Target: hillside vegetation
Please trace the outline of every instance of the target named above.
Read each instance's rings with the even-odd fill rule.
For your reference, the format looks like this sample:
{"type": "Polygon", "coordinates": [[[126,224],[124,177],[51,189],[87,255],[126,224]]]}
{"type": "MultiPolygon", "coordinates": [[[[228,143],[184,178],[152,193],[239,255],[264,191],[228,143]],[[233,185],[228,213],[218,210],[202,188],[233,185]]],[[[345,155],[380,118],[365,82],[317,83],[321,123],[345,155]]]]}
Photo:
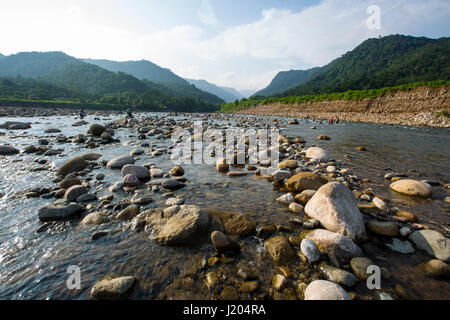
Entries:
{"type": "Polygon", "coordinates": [[[167,86],[160,85],[147,80],[143,81],[123,72],[112,72],[95,65],[84,62],[60,52],[50,52],[46,53],[34,52],[28,52],[4,57],[0,59],[0,99],[13,101],[19,99],[35,101],[60,101],[76,103],[103,104],[109,104],[113,106],[133,106],[145,110],[205,111],[217,111],[223,100],[209,93],[203,92],[186,83],[184,91],[175,90],[167,86]]]}

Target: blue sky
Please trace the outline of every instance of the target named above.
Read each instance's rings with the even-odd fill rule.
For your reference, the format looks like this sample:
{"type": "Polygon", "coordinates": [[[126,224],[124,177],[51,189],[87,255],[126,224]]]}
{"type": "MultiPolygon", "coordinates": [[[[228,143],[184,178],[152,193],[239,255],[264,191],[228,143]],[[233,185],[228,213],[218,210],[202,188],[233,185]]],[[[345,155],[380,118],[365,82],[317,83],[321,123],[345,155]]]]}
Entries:
{"type": "Polygon", "coordinates": [[[243,90],[257,90],[266,87],[279,70],[303,69],[326,64],[350,50],[368,38],[397,33],[436,38],[450,35],[450,0],[444,0],[275,0],[54,0],[1,0],[0,8],[0,53],[10,54],[22,51],[63,51],[70,55],[81,58],[103,58],[115,60],[134,60],[147,59],[173,71],[181,76],[196,79],[204,79],[217,84],[243,90]],[[366,9],[374,5],[380,9],[380,29],[369,29],[366,22],[373,14],[366,9]]]}

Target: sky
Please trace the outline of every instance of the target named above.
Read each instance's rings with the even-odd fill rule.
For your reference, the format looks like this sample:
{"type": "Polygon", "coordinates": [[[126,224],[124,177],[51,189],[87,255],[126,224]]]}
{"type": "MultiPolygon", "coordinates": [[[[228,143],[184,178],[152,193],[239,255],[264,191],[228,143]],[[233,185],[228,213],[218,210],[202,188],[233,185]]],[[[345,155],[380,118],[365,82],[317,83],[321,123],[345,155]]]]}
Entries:
{"type": "Polygon", "coordinates": [[[147,59],[186,78],[203,79],[221,86],[231,87],[244,91],[255,91],[266,87],[279,71],[306,69],[327,64],[367,39],[396,33],[435,38],[450,36],[450,0],[444,0],[284,0],[70,0],[0,0],[0,53],[7,55],[25,51],[61,51],[78,58],[108,59],[121,61],[147,59]]]}

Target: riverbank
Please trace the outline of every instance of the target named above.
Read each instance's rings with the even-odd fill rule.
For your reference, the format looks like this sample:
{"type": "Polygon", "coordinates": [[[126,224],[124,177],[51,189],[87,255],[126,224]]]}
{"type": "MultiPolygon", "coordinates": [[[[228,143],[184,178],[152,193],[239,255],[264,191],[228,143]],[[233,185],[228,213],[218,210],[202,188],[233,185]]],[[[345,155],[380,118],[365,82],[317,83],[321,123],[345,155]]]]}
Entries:
{"type": "MultiPolygon", "coordinates": [[[[71,116],[25,118],[23,126],[0,130],[0,169],[6,173],[0,185],[0,250],[3,271],[0,277],[0,299],[103,299],[107,298],[229,300],[290,299],[449,299],[448,252],[438,244],[449,242],[449,219],[448,130],[352,124],[341,126],[316,125],[316,129],[301,121],[299,125],[289,125],[286,120],[237,115],[209,114],[137,114],[136,118],[125,124],[121,117],[88,115],[82,124],[71,116]],[[269,167],[262,161],[255,165],[232,166],[219,160],[216,165],[186,163],[176,166],[177,155],[171,137],[177,129],[192,130],[196,121],[204,121],[209,127],[223,131],[230,128],[280,129],[282,134],[279,166],[269,167]],[[379,266],[381,273],[381,290],[371,290],[366,286],[367,264],[379,266]],[[67,290],[68,269],[79,265],[82,277],[81,290],[67,290]],[[420,196],[408,194],[409,187],[401,188],[404,183],[419,186],[420,196]],[[317,140],[318,134],[328,136],[330,140],[317,140]],[[396,182],[402,182],[395,191],[389,187],[396,182]],[[329,215],[320,215],[325,206],[329,215]],[[325,292],[331,295],[314,296],[325,292]]],[[[210,149],[209,142],[201,147],[210,149]]]]}
{"type": "Polygon", "coordinates": [[[369,98],[361,100],[337,100],[331,101],[309,102],[297,104],[285,104],[277,103],[264,105],[260,105],[239,110],[230,113],[254,115],[275,116],[294,118],[313,118],[327,121],[332,117],[337,117],[342,121],[399,125],[437,127],[450,128],[450,117],[444,115],[441,111],[450,109],[450,87],[449,85],[437,88],[421,87],[415,88],[409,91],[402,91],[376,98],[369,98]]]}

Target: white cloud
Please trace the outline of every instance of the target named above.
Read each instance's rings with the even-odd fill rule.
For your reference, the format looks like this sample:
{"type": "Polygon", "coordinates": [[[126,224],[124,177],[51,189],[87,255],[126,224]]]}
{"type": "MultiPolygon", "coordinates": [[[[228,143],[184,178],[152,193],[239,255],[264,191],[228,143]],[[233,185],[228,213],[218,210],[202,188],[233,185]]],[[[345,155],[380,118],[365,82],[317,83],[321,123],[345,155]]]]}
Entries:
{"type": "Polygon", "coordinates": [[[209,1],[210,0],[202,0],[201,6],[200,7],[198,11],[198,14],[201,21],[206,25],[213,26],[217,26],[218,24],[218,20],[215,14],[214,10],[209,1]]]}
{"type": "MultiPolygon", "coordinates": [[[[434,25],[448,25],[450,6],[449,0],[429,0],[426,6],[419,0],[379,0],[375,3],[381,7],[381,30],[370,30],[366,27],[367,9],[374,1],[338,0],[327,0],[298,12],[271,8],[262,11],[260,19],[251,23],[228,28],[211,36],[210,31],[194,25],[184,25],[140,35],[109,24],[100,24],[97,19],[88,20],[80,10],[63,8],[63,13],[48,10],[38,14],[38,7],[20,11],[20,15],[12,15],[0,3],[0,30],[9,30],[0,34],[0,52],[6,54],[20,51],[37,50],[45,51],[60,50],[77,57],[103,58],[120,60],[147,59],[172,70],[181,76],[198,79],[205,79],[216,84],[239,89],[260,89],[268,85],[278,71],[292,69],[302,69],[326,64],[370,37],[395,33],[422,35],[434,25]]],[[[206,25],[219,24],[208,1],[203,1],[199,15],[206,25]]],[[[440,36],[448,36],[448,29],[440,28],[435,33],[441,32],[440,36]]]]}

